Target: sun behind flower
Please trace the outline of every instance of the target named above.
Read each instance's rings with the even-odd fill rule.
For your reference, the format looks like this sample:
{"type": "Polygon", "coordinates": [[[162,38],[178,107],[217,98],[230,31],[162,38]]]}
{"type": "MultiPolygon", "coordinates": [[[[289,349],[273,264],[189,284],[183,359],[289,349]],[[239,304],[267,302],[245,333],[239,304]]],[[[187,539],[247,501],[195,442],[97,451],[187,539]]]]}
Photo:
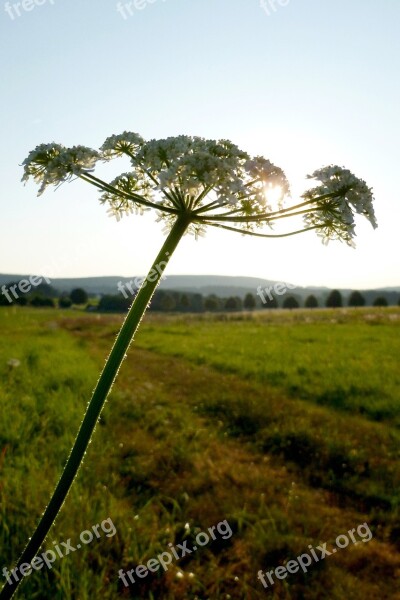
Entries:
{"type": "Polygon", "coordinates": [[[108,205],[108,213],[118,219],[135,212],[141,214],[148,209],[156,209],[158,219],[164,219],[170,228],[179,214],[186,214],[191,222],[188,231],[197,235],[204,232],[206,226],[220,227],[240,233],[266,237],[279,237],[316,229],[325,243],[334,238],[354,246],[355,227],[354,214],[364,215],[376,227],[372,192],[363,180],[357,178],[349,170],[336,166],[329,166],[318,170],[307,177],[322,182],[302,195],[304,202],[284,209],[290,192],[287,180],[282,170],[261,156],[251,157],[228,140],[211,140],[183,135],[164,139],[146,141],[137,133],[126,132],[107,138],[98,151],[82,146],[67,148],[59,144],[42,144],[32,151],[24,162],[24,182],[31,177],[40,184],[39,195],[50,185],[58,185],[77,176],[102,190],[101,202],[108,205]],[[94,176],[93,171],[97,161],[107,161],[124,155],[130,158],[131,171],[123,173],[108,183],[94,176]],[[256,230],[266,226],[271,228],[277,220],[302,214],[305,228],[291,233],[267,234],[256,230]]]}

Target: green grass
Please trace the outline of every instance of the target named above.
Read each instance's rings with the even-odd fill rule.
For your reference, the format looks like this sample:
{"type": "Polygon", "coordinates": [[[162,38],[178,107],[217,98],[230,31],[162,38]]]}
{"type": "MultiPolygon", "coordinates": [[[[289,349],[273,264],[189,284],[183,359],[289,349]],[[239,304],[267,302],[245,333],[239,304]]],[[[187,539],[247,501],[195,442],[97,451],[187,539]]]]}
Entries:
{"type": "Polygon", "coordinates": [[[374,420],[389,420],[393,424],[400,425],[400,416],[398,408],[400,401],[400,371],[397,367],[400,353],[400,321],[398,308],[386,311],[348,310],[338,311],[301,311],[290,314],[279,312],[275,314],[255,313],[254,317],[246,321],[241,316],[221,322],[213,320],[173,321],[156,328],[156,336],[152,325],[144,326],[138,335],[137,342],[140,346],[154,351],[185,358],[197,364],[208,364],[224,373],[235,373],[246,379],[263,383],[295,398],[299,398],[342,411],[362,414],[374,420]]]}
{"type": "MultiPolygon", "coordinates": [[[[148,315],[122,368],[77,479],[45,546],[71,538],[73,545],[82,530],[111,517],[118,534],[102,538],[57,562],[51,571],[40,571],[26,578],[16,598],[85,600],[90,598],[201,599],[280,599],[399,598],[396,583],[400,567],[398,526],[400,490],[399,374],[398,370],[400,309],[383,309],[295,311],[266,311],[252,315],[163,317],[148,315]],[[210,544],[180,563],[174,563],[166,574],[147,578],[126,589],[118,580],[118,569],[127,570],[156,556],[186,536],[214,525],[227,518],[235,534],[225,543],[210,544]],[[280,581],[267,593],[257,580],[257,569],[273,568],[323,542],[332,542],[336,536],[367,520],[375,536],[370,543],[348,548],[312,567],[309,572],[280,581]]],[[[0,350],[0,565],[11,568],[46,503],[60,473],[93,388],[122,318],[85,314],[81,312],[6,308],[0,310],[0,325],[4,342],[0,350]],[[11,357],[20,360],[18,368],[6,365],[11,357]]]]}

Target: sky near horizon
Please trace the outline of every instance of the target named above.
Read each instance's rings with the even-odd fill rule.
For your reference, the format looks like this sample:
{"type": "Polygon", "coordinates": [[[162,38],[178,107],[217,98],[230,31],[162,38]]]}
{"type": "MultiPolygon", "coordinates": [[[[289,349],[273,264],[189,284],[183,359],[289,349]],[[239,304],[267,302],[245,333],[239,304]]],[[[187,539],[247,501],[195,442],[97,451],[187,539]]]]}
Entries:
{"type": "MultiPolygon", "coordinates": [[[[59,0],[26,0],[0,4],[2,103],[1,116],[0,273],[40,274],[56,277],[145,274],[164,240],[163,227],[152,213],[127,218],[117,223],[99,203],[96,190],[82,181],[68,182],[55,191],[52,186],[38,199],[36,184],[21,184],[22,161],[37,144],[55,141],[70,146],[77,144],[98,148],[107,136],[127,130],[137,132],[147,139],[186,134],[215,139],[228,138],[252,155],[262,154],[283,169],[291,183],[294,202],[309,185],[304,176],[327,164],[344,165],[374,189],[378,229],[374,231],[368,222],[358,218],[356,250],[335,241],[324,247],[314,231],[285,239],[267,240],[246,237],[225,231],[208,231],[205,238],[184,237],[168,267],[169,274],[213,274],[262,277],[302,285],[320,285],[360,289],[400,285],[398,234],[400,207],[398,184],[400,124],[400,0],[265,0],[263,8],[258,0],[140,0],[134,2],[59,0]]],[[[116,173],[126,170],[126,164],[110,166],[116,173]]]]}

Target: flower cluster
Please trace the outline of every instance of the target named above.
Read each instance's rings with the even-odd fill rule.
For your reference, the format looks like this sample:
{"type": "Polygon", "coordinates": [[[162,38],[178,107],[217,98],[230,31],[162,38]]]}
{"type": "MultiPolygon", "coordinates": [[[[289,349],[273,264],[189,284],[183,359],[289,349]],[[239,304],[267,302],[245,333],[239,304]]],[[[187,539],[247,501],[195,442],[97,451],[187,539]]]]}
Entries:
{"type": "Polygon", "coordinates": [[[39,196],[49,184],[57,185],[67,180],[73,176],[79,176],[93,169],[96,163],[101,157],[100,153],[90,148],[79,145],[71,148],[66,148],[60,144],[53,143],[49,144],[41,144],[34,149],[23,162],[24,172],[23,181],[27,181],[32,176],[36,182],[41,184],[38,194],[39,196]]]}
{"type": "Polygon", "coordinates": [[[135,155],[144,142],[144,139],[139,134],[128,132],[123,132],[122,134],[110,136],[104,142],[100,149],[104,158],[109,159],[126,154],[131,155],[135,155]]]}
{"type": "Polygon", "coordinates": [[[377,225],[373,205],[373,196],[372,191],[363,180],[358,178],[348,170],[332,164],[316,171],[307,178],[321,182],[321,184],[307,191],[302,197],[314,204],[315,210],[304,215],[305,223],[309,226],[315,226],[320,229],[319,233],[325,243],[332,239],[342,240],[354,247],[352,239],[355,235],[355,228],[354,213],[362,215],[369,220],[374,229],[377,225]]]}
{"type": "Polygon", "coordinates": [[[109,189],[102,195],[100,200],[102,204],[108,204],[109,207],[107,211],[110,216],[114,216],[119,221],[124,215],[128,215],[133,213],[140,214],[149,209],[144,207],[140,202],[134,199],[139,193],[141,199],[153,200],[153,190],[148,180],[140,173],[138,177],[132,173],[123,173],[114,179],[109,185],[109,189]]]}
{"type": "MultiPolygon", "coordinates": [[[[160,206],[179,210],[190,209],[201,209],[210,199],[214,201],[213,208],[229,207],[235,209],[236,215],[263,214],[272,208],[267,204],[266,185],[280,187],[282,199],[288,192],[288,185],[282,170],[260,156],[251,160],[248,154],[226,139],[217,141],[183,135],[145,142],[136,134],[126,132],[120,135],[108,138],[101,148],[110,156],[124,153],[130,157],[134,175],[139,179],[145,175],[154,185],[154,192],[161,192],[160,206]]],[[[103,197],[115,206],[120,206],[120,200],[109,195],[103,197]]],[[[146,187],[146,198],[150,199],[150,189],[146,187]]]]}
{"type": "Polygon", "coordinates": [[[56,185],[77,175],[102,191],[101,202],[109,205],[108,213],[118,219],[135,211],[141,213],[146,209],[155,208],[159,219],[164,219],[169,227],[182,212],[191,220],[191,232],[202,233],[206,226],[220,227],[248,234],[277,237],[254,232],[255,228],[267,225],[271,227],[278,219],[303,214],[307,230],[316,228],[324,240],[339,239],[351,245],[354,234],[354,214],[358,213],[368,218],[375,228],[376,224],[372,203],[372,193],[365,183],[343,167],[330,166],[316,171],[308,177],[322,183],[303,194],[303,204],[285,209],[283,202],[289,195],[289,185],[282,170],[261,156],[251,157],[228,140],[211,140],[183,135],[156,140],[145,141],[138,133],[126,132],[108,137],[98,151],[82,146],[67,148],[58,144],[39,145],[24,161],[24,182],[31,177],[41,185],[39,195],[50,184],[56,185]],[[107,183],[91,174],[96,162],[106,161],[123,155],[130,159],[132,170],[107,183]],[[296,213],[299,207],[307,209],[296,213]],[[228,222],[236,227],[228,227],[228,222]]]}
{"type": "Polygon", "coordinates": [[[289,194],[289,186],[283,171],[268,160],[260,156],[258,156],[253,159],[246,161],[244,167],[254,181],[261,181],[264,187],[268,185],[274,187],[280,188],[282,193],[282,198],[289,194]]]}
{"type": "Polygon", "coordinates": [[[236,173],[240,166],[241,161],[247,159],[247,154],[241,151],[233,144],[224,140],[219,141],[207,140],[197,137],[180,136],[159,140],[151,140],[142,147],[136,158],[137,162],[159,178],[159,189],[169,189],[178,188],[184,196],[192,197],[201,194],[205,189],[214,190],[223,189],[225,185],[230,186],[234,181],[237,185],[237,191],[243,191],[240,180],[236,173]]]}

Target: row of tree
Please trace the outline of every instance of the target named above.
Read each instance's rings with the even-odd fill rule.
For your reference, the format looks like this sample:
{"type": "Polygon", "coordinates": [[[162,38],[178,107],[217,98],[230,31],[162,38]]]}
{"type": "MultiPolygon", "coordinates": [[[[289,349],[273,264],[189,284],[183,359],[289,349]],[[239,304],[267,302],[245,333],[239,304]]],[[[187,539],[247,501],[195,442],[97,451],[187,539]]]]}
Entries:
{"type": "MultiPolygon", "coordinates": [[[[213,294],[205,297],[198,293],[180,292],[157,290],[149,307],[149,311],[174,312],[208,312],[254,310],[261,307],[259,302],[255,295],[248,293],[244,299],[237,296],[231,296],[225,299],[213,294]]],[[[308,295],[303,304],[299,298],[292,295],[285,295],[280,306],[275,296],[262,305],[263,308],[270,309],[281,307],[287,309],[299,308],[302,304],[306,308],[315,308],[322,306],[335,308],[344,306],[342,294],[337,290],[332,290],[324,302],[320,303],[314,295],[308,295]]],[[[126,299],[121,295],[105,295],[100,299],[98,310],[106,312],[124,312],[128,310],[132,301],[131,297],[126,299]]],[[[348,299],[347,305],[353,307],[366,305],[365,299],[360,292],[354,291],[348,299]]],[[[387,306],[388,302],[383,296],[379,296],[373,302],[373,306],[387,306]]]]}
{"type": "MultiPolygon", "coordinates": [[[[34,288],[31,292],[24,294],[17,294],[18,297],[16,298],[9,294],[8,295],[12,300],[12,304],[16,304],[22,306],[45,307],[53,307],[68,308],[74,305],[86,305],[89,299],[87,293],[84,289],[80,288],[73,289],[70,293],[60,293],[49,284],[43,283],[34,288]]],[[[0,306],[9,306],[10,302],[4,294],[0,294],[0,306]]],[[[19,283],[15,282],[10,282],[5,286],[8,290],[19,283]]]]}
{"type": "MultiPolygon", "coordinates": [[[[213,294],[205,297],[199,293],[157,290],[154,295],[149,308],[150,311],[173,312],[206,312],[253,310],[261,307],[267,309],[280,308],[291,309],[298,308],[302,305],[306,308],[315,308],[322,306],[335,308],[344,306],[345,302],[339,290],[332,290],[324,301],[318,300],[314,295],[310,295],[303,301],[299,296],[289,295],[280,298],[281,304],[274,295],[264,303],[260,303],[259,299],[252,293],[247,293],[244,299],[237,296],[223,298],[213,294]]],[[[69,293],[60,293],[48,284],[41,284],[32,292],[13,300],[15,304],[42,307],[53,307],[68,308],[74,305],[81,306],[86,306],[92,310],[96,309],[103,312],[127,312],[132,302],[132,298],[124,298],[122,294],[112,295],[103,295],[95,307],[92,302],[88,307],[89,298],[87,292],[81,288],[74,289],[69,293]]],[[[366,305],[365,297],[358,291],[353,291],[347,300],[347,306],[354,307],[361,307],[366,305]]],[[[373,302],[373,306],[388,306],[388,300],[383,296],[377,296],[373,302]]],[[[0,295],[0,305],[9,305],[9,301],[5,297],[0,295]]],[[[11,281],[8,288],[13,285],[11,281]]]]}
{"type": "MultiPolygon", "coordinates": [[[[326,299],[321,305],[332,308],[337,308],[345,306],[345,304],[341,293],[337,290],[332,290],[326,299]]],[[[352,307],[360,307],[365,306],[366,302],[365,299],[360,292],[355,291],[348,297],[347,306],[352,307]]],[[[283,301],[282,308],[287,308],[291,309],[300,307],[301,305],[298,299],[293,296],[286,296],[283,301]]],[[[317,299],[314,295],[309,295],[304,302],[304,308],[318,308],[320,305],[317,299]]],[[[377,296],[373,302],[373,306],[388,306],[388,302],[386,298],[382,296],[377,296]]],[[[278,308],[279,306],[275,297],[271,300],[268,300],[264,307],[267,308],[278,308]]],[[[251,305],[252,301],[249,299],[247,303],[251,305]]],[[[400,298],[398,304],[400,307],[400,298]]]]}

